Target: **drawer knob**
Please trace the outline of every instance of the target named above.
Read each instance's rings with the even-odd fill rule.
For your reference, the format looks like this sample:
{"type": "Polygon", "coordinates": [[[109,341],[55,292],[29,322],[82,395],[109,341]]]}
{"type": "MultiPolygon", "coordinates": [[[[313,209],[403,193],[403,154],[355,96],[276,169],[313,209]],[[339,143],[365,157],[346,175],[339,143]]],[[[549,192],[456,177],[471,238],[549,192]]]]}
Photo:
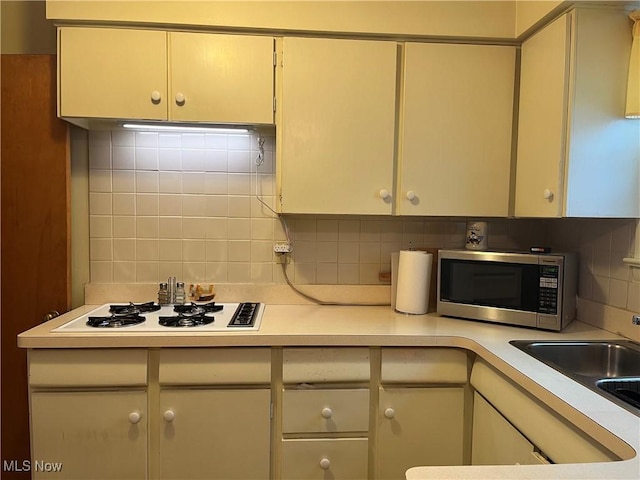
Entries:
{"type": "Polygon", "coordinates": [[[163,416],[164,420],[168,422],[172,422],[174,420],[175,416],[175,412],[171,410],[168,410],[164,412],[163,416]]]}
{"type": "Polygon", "coordinates": [[[141,415],[139,411],[133,411],[128,415],[128,419],[131,424],[136,424],[140,421],[141,417],[141,415]]]}
{"type": "Polygon", "coordinates": [[[545,189],[543,193],[544,198],[549,201],[552,201],[554,196],[553,192],[551,190],[547,189],[545,189]]]}
{"type": "Polygon", "coordinates": [[[384,412],[384,416],[388,419],[393,419],[395,416],[395,410],[392,408],[386,408],[384,412]]]}
{"type": "Polygon", "coordinates": [[[380,198],[384,200],[388,199],[390,196],[390,192],[386,189],[381,189],[379,193],[380,198]]]}
{"type": "Polygon", "coordinates": [[[326,419],[330,419],[332,416],[332,412],[331,408],[326,407],[322,409],[321,413],[322,417],[326,419]]]}
{"type": "Polygon", "coordinates": [[[331,463],[329,459],[327,458],[322,458],[319,463],[320,467],[324,470],[328,470],[330,467],[331,463]]]}
{"type": "Polygon", "coordinates": [[[416,197],[416,196],[415,192],[410,190],[406,193],[406,197],[409,201],[413,201],[416,197]]]}
{"type": "Polygon", "coordinates": [[[183,106],[186,102],[186,98],[184,94],[180,92],[178,92],[175,97],[175,101],[178,106],[183,106]]]}

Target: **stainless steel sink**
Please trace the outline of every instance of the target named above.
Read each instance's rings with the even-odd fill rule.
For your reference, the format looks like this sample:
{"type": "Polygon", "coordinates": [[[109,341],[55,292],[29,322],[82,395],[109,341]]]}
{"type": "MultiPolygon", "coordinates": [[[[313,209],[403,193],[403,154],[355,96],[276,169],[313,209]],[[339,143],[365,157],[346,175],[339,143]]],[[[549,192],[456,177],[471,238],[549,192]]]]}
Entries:
{"type": "Polygon", "coordinates": [[[540,361],[593,390],[640,417],[640,345],[631,341],[519,341],[510,341],[511,344],[540,361]]]}

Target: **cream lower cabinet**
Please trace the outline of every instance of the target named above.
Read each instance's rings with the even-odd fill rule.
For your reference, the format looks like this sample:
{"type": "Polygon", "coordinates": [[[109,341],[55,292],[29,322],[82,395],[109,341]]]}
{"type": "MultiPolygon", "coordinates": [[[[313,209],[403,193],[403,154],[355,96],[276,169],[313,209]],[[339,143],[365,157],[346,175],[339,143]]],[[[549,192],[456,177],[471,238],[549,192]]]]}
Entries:
{"type": "Polygon", "coordinates": [[[147,464],[147,396],[145,391],[99,391],[38,392],[31,394],[32,450],[32,479],[54,478],[79,479],[146,478],[147,464]],[[38,462],[61,465],[61,471],[38,470],[38,462]]]}
{"type": "Polygon", "coordinates": [[[160,407],[161,425],[159,455],[159,479],[221,479],[268,479],[270,464],[270,412],[271,392],[269,388],[255,389],[233,389],[229,388],[211,389],[163,389],[160,393],[160,407]]]}
{"type": "Polygon", "coordinates": [[[472,431],[472,465],[488,465],[541,464],[548,463],[542,454],[536,451],[535,446],[530,442],[489,403],[478,393],[474,392],[473,424],[472,431]]]}
{"type": "Polygon", "coordinates": [[[483,216],[506,217],[509,212],[514,86],[516,67],[516,48],[507,46],[425,43],[408,43],[404,46],[403,81],[400,115],[400,146],[398,177],[399,185],[396,196],[397,213],[404,215],[483,216]]]}
{"type": "Polygon", "coordinates": [[[368,385],[369,373],[369,350],[365,348],[285,348],[283,354],[283,384],[281,413],[282,423],[280,450],[281,467],[280,478],[293,480],[310,479],[354,480],[368,478],[370,398],[368,385]]]}
{"type": "Polygon", "coordinates": [[[519,217],[640,217],[640,212],[640,120],[624,119],[626,83],[632,37],[628,17],[623,11],[606,11],[595,9],[577,9],[562,16],[525,41],[522,46],[515,198],[515,215],[519,217]]]}
{"type": "Polygon", "coordinates": [[[31,429],[31,474],[33,479],[60,478],[82,480],[86,479],[147,478],[148,447],[147,350],[37,350],[29,352],[30,417],[31,429]]]}
{"type": "Polygon", "coordinates": [[[463,465],[465,461],[465,429],[469,420],[465,408],[465,386],[467,382],[468,362],[465,350],[433,348],[382,348],[381,369],[377,421],[377,443],[375,450],[376,479],[402,479],[407,469],[419,465],[463,465]]]}
{"type": "Polygon", "coordinates": [[[98,118],[264,124],[273,124],[274,106],[274,37],[108,28],[62,27],[58,31],[58,68],[59,86],[58,115],[69,120],[98,118]]]}
{"type": "Polygon", "coordinates": [[[393,195],[393,164],[395,145],[396,78],[397,47],[395,42],[357,40],[285,37],[283,41],[283,54],[279,69],[277,132],[278,157],[277,168],[279,211],[285,213],[362,214],[390,214],[393,195]]]}
{"type": "Polygon", "coordinates": [[[218,348],[214,349],[164,349],[160,351],[159,366],[159,405],[150,428],[158,428],[158,443],[151,446],[154,452],[152,477],[163,479],[200,479],[204,480],[249,479],[270,479],[271,407],[271,354],[269,348],[218,348]]]}

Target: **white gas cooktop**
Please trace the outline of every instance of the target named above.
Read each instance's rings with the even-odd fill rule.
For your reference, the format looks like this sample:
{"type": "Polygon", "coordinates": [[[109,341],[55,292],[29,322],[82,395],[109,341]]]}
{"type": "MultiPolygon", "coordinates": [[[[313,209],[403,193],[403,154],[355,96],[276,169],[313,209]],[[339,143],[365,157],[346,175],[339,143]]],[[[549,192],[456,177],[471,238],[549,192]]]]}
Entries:
{"type": "Polygon", "coordinates": [[[101,334],[159,332],[170,334],[177,333],[256,331],[259,330],[265,304],[257,303],[230,303],[196,302],[183,305],[159,305],[153,302],[136,304],[123,302],[103,305],[50,331],[54,333],[71,333],[76,332],[101,334]]]}

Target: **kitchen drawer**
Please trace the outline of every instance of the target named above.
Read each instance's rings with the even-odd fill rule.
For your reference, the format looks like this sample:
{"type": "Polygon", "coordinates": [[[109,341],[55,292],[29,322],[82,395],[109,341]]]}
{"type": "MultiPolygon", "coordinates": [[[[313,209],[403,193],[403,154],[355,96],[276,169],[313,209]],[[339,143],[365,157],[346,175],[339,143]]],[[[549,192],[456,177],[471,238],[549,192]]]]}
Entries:
{"type": "Polygon", "coordinates": [[[283,380],[284,384],[308,383],[356,382],[368,382],[370,377],[369,348],[341,348],[284,348],[283,353],[283,380]]]}
{"type": "Polygon", "coordinates": [[[466,351],[461,349],[451,348],[382,348],[381,383],[407,383],[458,384],[466,384],[468,380],[468,361],[466,351]]]}
{"type": "Polygon", "coordinates": [[[369,389],[331,389],[329,390],[284,390],[283,395],[283,433],[322,432],[367,432],[369,423],[369,389]]]}
{"type": "Polygon", "coordinates": [[[262,384],[268,384],[271,380],[271,352],[269,348],[239,348],[221,348],[161,349],[160,354],[159,380],[162,385],[169,385],[262,384]]]}
{"type": "Polygon", "coordinates": [[[48,350],[34,349],[29,352],[29,386],[34,387],[86,387],[143,386],[147,384],[147,349],[89,349],[48,350]]]}
{"type": "Polygon", "coordinates": [[[368,440],[364,438],[342,438],[338,439],[300,439],[284,440],[282,446],[282,479],[303,480],[301,479],[338,480],[344,479],[353,480],[364,479],[368,478],[368,440]]]}

